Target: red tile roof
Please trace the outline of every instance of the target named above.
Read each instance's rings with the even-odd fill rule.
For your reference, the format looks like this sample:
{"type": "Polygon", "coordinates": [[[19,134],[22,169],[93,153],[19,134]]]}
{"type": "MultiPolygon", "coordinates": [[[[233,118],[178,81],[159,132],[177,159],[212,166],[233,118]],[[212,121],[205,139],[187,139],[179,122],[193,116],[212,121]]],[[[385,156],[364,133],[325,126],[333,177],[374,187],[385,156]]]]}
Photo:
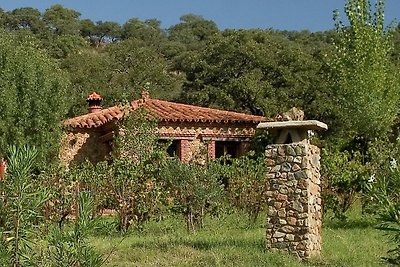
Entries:
{"type": "Polygon", "coordinates": [[[208,122],[227,123],[231,122],[240,123],[258,123],[266,120],[266,118],[264,117],[235,112],[209,108],[191,105],[171,102],[155,99],[139,99],[141,100],[136,100],[131,103],[132,108],[135,109],[141,105],[148,113],[151,118],[157,118],[161,121],[172,122],[208,122]]]}
{"type": "MultiPolygon", "coordinates": [[[[150,118],[155,118],[165,122],[177,122],[224,123],[248,123],[255,124],[267,121],[266,117],[252,115],[241,113],[209,108],[160,100],[156,99],[144,98],[132,102],[131,106],[134,110],[141,106],[147,111],[150,118]]],[[[64,121],[64,125],[74,128],[85,128],[98,127],[114,119],[119,120],[125,115],[119,106],[115,106],[93,113],[87,114],[73,118],[64,121]]]]}
{"type": "Polygon", "coordinates": [[[122,118],[123,114],[122,109],[118,106],[114,106],[109,108],[100,110],[100,111],[83,115],[65,120],[63,124],[68,127],[77,128],[87,128],[98,127],[107,123],[114,119],[118,120],[122,118]]]}

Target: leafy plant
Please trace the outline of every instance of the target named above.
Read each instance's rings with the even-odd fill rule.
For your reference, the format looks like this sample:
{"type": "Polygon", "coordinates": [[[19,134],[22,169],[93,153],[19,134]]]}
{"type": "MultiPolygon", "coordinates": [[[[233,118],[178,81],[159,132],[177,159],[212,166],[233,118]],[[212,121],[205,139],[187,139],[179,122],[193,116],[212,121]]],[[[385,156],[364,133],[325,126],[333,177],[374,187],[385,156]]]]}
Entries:
{"type": "Polygon", "coordinates": [[[223,186],[220,182],[220,166],[218,162],[208,162],[205,166],[195,162],[183,163],[176,159],[167,162],[165,167],[161,175],[166,184],[165,185],[169,192],[169,199],[173,211],[184,216],[187,226],[188,231],[195,232],[198,228],[202,228],[205,214],[210,211],[219,206],[224,195],[223,186]]]}
{"type": "Polygon", "coordinates": [[[366,166],[363,164],[361,155],[358,151],[351,153],[348,151],[341,151],[336,148],[326,148],[322,150],[321,173],[324,183],[323,196],[324,207],[325,211],[330,210],[334,211],[334,216],[339,219],[345,219],[346,215],[345,214],[356,201],[362,190],[362,184],[367,179],[366,166]]]}
{"type": "Polygon", "coordinates": [[[389,251],[389,257],[384,258],[389,262],[398,265],[400,264],[400,191],[396,189],[400,188],[400,169],[397,162],[400,160],[400,153],[398,140],[394,143],[390,143],[386,140],[377,140],[370,148],[372,161],[370,162],[371,176],[364,186],[364,195],[366,207],[366,211],[377,215],[380,229],[384,230],[390,237],[392,241],[397,247],[389,251]]]}
{"type": "Polygon", "coordinates": [[[52,228],[49,235],[46,262],[46,266],[59,267],[63,266],[86,267],[95,267],[104,265],[104,260],[100,254],[89,245],[88,240],[89,235],[93,233],[96,228],[100,227],[99,220],[93,219],[92,214],[94,206],[94,201],[89,192],[79,192],[77,207],[76,217],[70,224],[64,225],[61,228],[57,226],[52,228]]]}
{"type": "Polygon", "coordinates": [[[236,207],[245,211],[254,222],[256,221],[260,213],[267,203],[267,187],[265,163],[265,159],[262,155],[254,159],[248,156],[247,156],[236,159],[233,160],[231,165],[227,167],[227,171],[225,172],[226,190],[229,202],[236,207]]]}
{"type": "Polygon", "coordinates": [[[350,26],[345,25],[339,19],[338,11],[334,16],[338,37],[336,41],[334,57],[329,64],[331,71],[332,96],[337,104],[331,108],[336,109],[339,125],[337,125],[338,133],[341,137],[351,140],[360,135],[369,140],[386,134],[391,131],[391,127],[398,112],[397,102],[399,98],[397,87],[399,76],[390,59],[393,48],[393,27],[385,28],[384,13],[384,0],[376,1],[375,10],[371,10],[370,0],[346,0],[345,10],[350,26]]]}
{"type": "Polygon", "coordinates": [[[116,137],[115,150],[112,163],[106,171],[105,177],[107,180],[107,196],[110,200],[119,217],[119,230],[126,232],[131,224],[142,223],[150,218],[152,214],[156,213],[162,203],[162,196],[161,189],[162,185],[157,178],[161,167],[165,158],[165,154],[161,149],[157,142],[156,130],[153,122],[147,120],[142,111],[134,111],[121,123],[119,135],[116,137]]]}
{"type": "Polygon", "coordinates": [[[22,266],[29,266],[34,265],[37,260],[36,255],[36,251],[32,248],[36,239],[35,233],[42,218],[40,211],[43,205],[49,197],[48,190],[38,187],[32,177],[32,173],[38,153],[36,149],[26,146],[20,147],[12,146],[8,148],[8,167],[7,174],[4,180],[0,181],[1,202],[0,206],[2,210],[0,220],[1,246],[0,253],[2,262],[15,267],[22,266]]]}

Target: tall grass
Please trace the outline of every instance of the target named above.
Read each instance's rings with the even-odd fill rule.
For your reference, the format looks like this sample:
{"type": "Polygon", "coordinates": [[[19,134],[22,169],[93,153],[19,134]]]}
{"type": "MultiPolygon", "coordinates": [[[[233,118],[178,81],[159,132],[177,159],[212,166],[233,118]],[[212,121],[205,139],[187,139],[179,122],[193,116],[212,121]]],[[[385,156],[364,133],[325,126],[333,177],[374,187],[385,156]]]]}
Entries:
{"type": "Polygon", "coordinates": [[[379,266],[383,264],[381,258],[389,248],[385,238],[380,230],[375,229],[373,219],[363,217],[357,212],[353,212],[346,223],[338,223],[332,220],[328,220],[324,223],[323,232],[323,249],[320,257],[314,258],[307,262],[301,262],[288,255],[265,251],[265,216],[261,216],[254,224],[250,223],[247,216],[239,213],[234,213],[217,218],[206,218],[204,229],[192,234],[188,234],[182,221],[178,218],[170,218],[160,221],[147,223],[143,229],[130,231],[127,235],[121,236],[116,233],[100,236],[92,237],[91,242],[104,254],[111,254],[106,266],[250,266],[371,266],[379,266]]]}

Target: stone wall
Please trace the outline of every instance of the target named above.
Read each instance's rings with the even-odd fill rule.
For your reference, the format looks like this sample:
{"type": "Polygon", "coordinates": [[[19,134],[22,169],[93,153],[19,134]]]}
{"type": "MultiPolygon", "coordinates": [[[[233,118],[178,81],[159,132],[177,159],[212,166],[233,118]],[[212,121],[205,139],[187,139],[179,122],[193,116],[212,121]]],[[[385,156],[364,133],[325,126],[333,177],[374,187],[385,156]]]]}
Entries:
{"type": "Polygon", "coordinates": [[[267,249],[274,251],[283,251],[288,252],[302,258],[307,258],[320,252],[321,248],[321,208],[319,162],[320,155],[317,147],[304,142],[274,145],[267,146],[266,151],[267,162],[268,194],[267,243],[267,249]]]}
{"type": "Polygon", "coordinates": [[[68,166],[72,163],[80,164],[88,160],[93,163],[104,161],[110,159],[111,151],[111,146],[110,142],[106,141],[100,141],[99,139],[102,134],[97,132],[88,130],[88,131],[64,133],[62,137],[59,158],[62,165],[68,166]]]}

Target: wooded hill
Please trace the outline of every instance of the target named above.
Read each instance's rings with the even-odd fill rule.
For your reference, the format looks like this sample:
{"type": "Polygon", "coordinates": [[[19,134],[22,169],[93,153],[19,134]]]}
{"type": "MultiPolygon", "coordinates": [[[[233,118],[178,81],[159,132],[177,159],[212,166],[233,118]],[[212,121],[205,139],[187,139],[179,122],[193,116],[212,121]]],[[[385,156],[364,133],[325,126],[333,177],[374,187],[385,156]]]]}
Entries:
{"type": "MultiPolygon", "coordinates": [[[[163,29],[158,19],[140,20],[134,17],[122,25],[111,21],[94,22],[89,19],[81,19],[79,12],[56,4],[41,12],[33,8],[20,8],[7,12],[0,10],[0,27],[4,29],[2,35],[1,57],[14,59],[2,61],[0,68],[7,70],[0,75],[2,95],[0,109],[2,143],[9,143],[12,138],[21,141],[44,128],[53,128],[56,121],[86,112],[85,98],[94,90],[104,97],[104,106],[127,102],[139,97],[143,88],[148,88],[151,97],[272,117],[294,106],[304,109],[307,119],[317,119],[325,122],[331,127],[325,137],[345,138],[347,143],[360,136],[366,136],[370,139],[388,133],[396,122],[392,114],[397,114],[397,103],[392,105],[396,111],[384,105],[368,113],[375,114],[378,121],[374,123],[363,117],[359,123],[352,122],[353,118],[367,116],[365,109],[375,102],[377,106],[388,100],[397,101],[398,93],[392,94],[393,89],[381,96],[360,90],[346,82],[358,80],[351,76],[352,71],[376,80],[369,72],[360,71],[343,60],[345,68],[338,63],[341,46],[348,46],[338,32],[343,32],[337,19],[336,30],[321,32],[293,32],[270,29],[236,30],[230,29],[221,31],[214,22],[192,14],[183,15],[179,24],[163,29]],[[21,128],[19,135],[4,129],[8,126],[31,125],[21,128]],[[349,85],[349,95],[339,89],[349,85]],[[38,56],[49,63],[34,62],[38,56]],[[381,120],[381,115],[389,113],[387,120],[381,120]],[[347,77],[342,83],[337,77],[347,77]],[[31,102],[41,96],[35,105],[31,102]],[[349,75],[343,75],[342,71],[349,71],[349,75]],[[353,105],[343,106],[346,101],[353,105]],[[40,75],[48,76],[41,80],[40,75]],[[43,64],[47,70],[40,69],[43,64]]],[[[392,73],[390,84],[398,84],[397,74],[400,63],[400,31],[395,26],[392,32],[383,30],[377,35],[388,41],[388,47],[379,55],[373,55],[360,64],[369,67],[374,62],[385,64],[384,68],[378,65],[370,69],[385,69],[384,75],[392,73]],[[389,60],[382,63],[382,58],[389,60]]],[[[374,43],[364,37],[364,42],[374,49],[381,50],[379,40],[374,43]]],[[[382,77],[383,84],[388,80],[386,76],[382,77]]]]}

